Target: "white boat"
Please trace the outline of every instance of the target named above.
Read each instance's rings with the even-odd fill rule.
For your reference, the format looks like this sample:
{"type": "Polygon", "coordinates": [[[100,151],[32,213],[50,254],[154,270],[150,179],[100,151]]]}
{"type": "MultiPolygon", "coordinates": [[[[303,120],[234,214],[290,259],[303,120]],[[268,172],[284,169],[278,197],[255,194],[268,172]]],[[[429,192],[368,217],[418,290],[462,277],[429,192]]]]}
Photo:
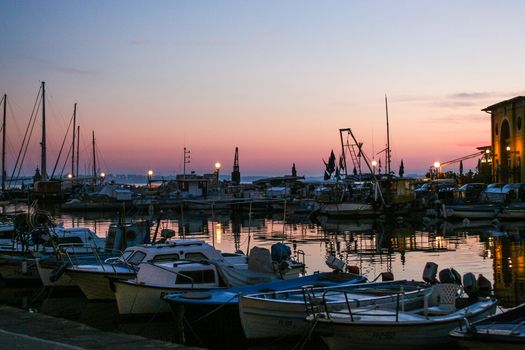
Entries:
{"type": "Polygon", "coordinates": [[[395,308],[398,300],[396,295],[400,294],[403,307],[412,307],[416,305],[423,305],[423,298],[429,291],[430,285],[422,282],[406,281],[392,281],[388,282],[365,283],[343,286],[320,288],[306,288],[275,292],[276,291],[248,295],[239,297],[239,311],[242,326],[247,339],[279,338],[284,337],[300,336],[307,333],[310,327],[304,320],[308,313],[307,302],[322,301],[332,310],[340,309],[346,307],[348,298],[352,306],[373,305],[381,305],[385,307],[395,308]]]}
{"type": "MultiPolygon", "coordinates": [[[[59,227],[43,228],[29,232],[26,236],[31,235],[31,240],[28,240],[25,244],[16,238],[13,239],[9,248],[9,244],[4,245],[0,259],[2,261],[0,269],[0,274],[4,278],[27,279],[27,278],[39,280],[46,286],[52,284],[48,277],[57,263],[52,264],[48,268],[47,263],[56,262],[56,254],[67,254],[84,255],[92,252],[94,250],[101,250],[104,248],[105,240],[96,236],[94,232],[88,228],[66,228],[58,226],[59,227]]],[[[65,279],[63,283],[68,286],[71,283],[65,279]]]]}
{"type": "Polygon", "coordinates": [[[170,305],[161,299],[163,295],[188,291],[200,291],[221,288],[229,288],[252,284],[268,282],[275,279],[286,279],[298,277],[304,270],[304,264],[298,263],[290,259],[279,262],[273,261],[268,250],[263,248],[254,247],[250,252],[250,256],[235,254],[223,255],[221,259],[209,260],[205,262],[185,261],[181,260],[173,262],[145,262],[141,263],[135,279],[113,281],[115,289],[115,296],[120,315],[152,314],[170,312],[170,305]]]}
{"type": "Polygon", "coordinates": [[[103,261],[99,260],[88,264],[76,264],[67,268],[65,275],[70,277],[77,284],[84,294],[90,300],[114,300],[115,296],[114,291],[111,286],[109,278],[126,280],[134,278],[142,262],[155,263],[165,261],[177,261],[181,260],[192,261],[217,261],[224,259],[224,255],[213,247],[202,240],[170,240],[165,243],[141,245],[127,248],[120,257],[112,258],[103,261]]]}
{"type": "Polygon", "coordinates": [[[504,350],[516,350],[525,348],[525,303],[516,307],[478,322],[471,324],[466,323],[461,325],[450,333],[450,336],[454,338],[462,349],[469,350],[489,350],[493,349],[504,350]]]}
{"type": "Polygon", "coordinates": [[[345,216],[374,217],[378,215],[379,211],[374,205],[369,203],[349,202],[341,202],[339,203],[322,203],[318,211],[320,215],[325,215],[330,217],[345,216]]]}
{"type": "Polygon", "coordinates": [[[407,309],[403,310],[399,307],[393,310],[375,307],[354,307],[349,303],[346,309],[333,311],[325,311],[315,312],[306,318],[319,334],[330,350],[359,349],[388,349],[393,350],[400,349],[428,349],[432,348],[445,349],[454,344],[454,340],[447,334],[465,320],[472,322],[482,319],[494,313],[496,309],[497,302],[491,299],[471,298],[461,298],[457,293],[462,289],[456,284],[438,284],[433,287],[432,293],[427,296],[423,308],[407,309]],[[457,304],[464,304],[464,307],[456,308],[457,304]]]}

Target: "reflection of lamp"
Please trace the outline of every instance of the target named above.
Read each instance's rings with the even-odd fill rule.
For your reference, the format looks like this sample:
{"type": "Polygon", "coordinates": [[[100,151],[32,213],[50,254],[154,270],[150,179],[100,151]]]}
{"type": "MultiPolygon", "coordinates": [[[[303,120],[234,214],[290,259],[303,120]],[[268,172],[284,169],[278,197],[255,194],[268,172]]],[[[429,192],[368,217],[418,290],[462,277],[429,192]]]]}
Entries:
{"type": "Polygon", "coordinates": [[[221,244],[222,238],[222,232],[223,232],[221,223],[216,223],[215,228],[216,242],[219,244],[221,244]]]}

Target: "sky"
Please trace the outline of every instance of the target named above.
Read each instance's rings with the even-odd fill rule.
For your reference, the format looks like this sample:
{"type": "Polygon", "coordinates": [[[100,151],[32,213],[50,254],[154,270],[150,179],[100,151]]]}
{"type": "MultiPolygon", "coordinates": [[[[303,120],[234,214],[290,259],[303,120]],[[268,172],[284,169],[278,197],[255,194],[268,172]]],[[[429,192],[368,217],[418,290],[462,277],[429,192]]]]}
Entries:
{"type": "MultiPolygon", "coordinates": [[[[222,173],[231,173],[235,147],[239,147],[241,175],[288,175],[294,162],[299,175],[320,176],[331,150],[340,154],[339,128],[351,128],[369,158],[379,158],[386,144],[385,93],[388,97],[393,170],[397,172],[402,159],[407,173],[424,174],[435,161],[443,162],[476,152],[476,147],[490,145],[490,116],[480,109],[525,93],[523,82],[525,3],[520,1],[251,1],[54,1],[0,1],[0,93],[8,95],[8,168],[13,166],[42,80],[47,84],[48,174],[53,167],[73,111],[73,103],[78,103],[77,119],[81,129],[81,173],[91,168],[91,134],[94,130],[101,172],[145,174],[149,168],[156,174],[182,173],[184,147],[191,151],[187,169],[209,174],[219,161],[222,173]]],[[[24,162],[24,172],[31,173],[39,164],[40,124],[38,120],[24,162]]],[[[68,171],[62,155],[57,172],[68,171]]],[[[475,160],[464,164],[465,170],[475,167],[475,160]]],[[[442,169],[457,171],[458,163],[442,169]]],[[[68,152],[69,134],[63,153],[68,152]]]]}

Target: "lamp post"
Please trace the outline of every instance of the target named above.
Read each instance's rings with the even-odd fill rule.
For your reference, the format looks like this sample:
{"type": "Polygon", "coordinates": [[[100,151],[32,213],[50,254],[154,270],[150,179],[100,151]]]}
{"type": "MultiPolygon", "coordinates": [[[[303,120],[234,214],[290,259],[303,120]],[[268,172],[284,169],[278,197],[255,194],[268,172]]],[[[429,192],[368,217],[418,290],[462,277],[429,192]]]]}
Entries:
{"type": "Polygon", "coordinates": [[[216,162],[215,164],[215,168],[216,182],[218,186],[219,183],[219,175],[221,166],[220,162],[216,162]]]}
{"type": "Polygon", "coordinates": [[[435,163],[434,161],[434,165],[436,176],[436,178],[439,178],[439,174],[441,173],[441,166],[440,162],[436,161],[435,163]]]}
{"type": "Polygon", "coordinates": [[[151,184],[153,173],[154,172],[150,169],[149,171],[148,169],[147,175],[148,183],[148,187],[151,188],[151,184]]]}
{"type": "Polygon", "coordinates": [[[371,164],[373,169],[373,173],[375,176],[375,170],[377,165],[377,161],[374,159],[375,160],[372,160],[371,164]]]}

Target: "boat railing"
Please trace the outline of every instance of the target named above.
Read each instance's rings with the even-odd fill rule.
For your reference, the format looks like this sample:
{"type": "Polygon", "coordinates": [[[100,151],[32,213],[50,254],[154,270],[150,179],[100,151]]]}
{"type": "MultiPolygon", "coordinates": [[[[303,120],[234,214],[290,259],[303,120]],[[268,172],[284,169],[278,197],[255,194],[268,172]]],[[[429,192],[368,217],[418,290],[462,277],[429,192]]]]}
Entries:
{"type": "MultiPolygon", "coordinates": [[[[115,275],[118,273],[115,267],[116,264],[109,261],[108,260],[112,258],[105,259],[99,255],[102,253],[113,253],[116,251],[113,249],[107,249],[94,246],[90,244],[84,244],[83,250],[81,256],[86,256],[86,250],[89,249],[91,250],[91,254],[95,259],[97,264],[105,271],[105,267],[109,265],[112,269],[115,275]]],[[[59,249],[65,256],[67,260],[72,266],[77,265],[78,257],[81,255],[76,255],[80,252],[67,248],[71,248],[71,244],[61,244],[57,247],[62,248],[63,245],[65,249],[59,249]]],[[[129,266],[129,265],[122,257],[122,253],[119,250],[120,256],[116,257],[111,257],[118,260],[118,262],[123,263],[129,266]]],[[[75,247],[80,248],[81,244],[73,244],[75,249],[75,247]]]]}
{"type": "MultiPolygon", "coordinates": [[[[316,294],[316,289],[312,286],[304,286],[302,290],[307,315],[311,315],[315,318],[324,318],[329,319],[336,315],[348,315],[353,323],[356,316],[368,316],[391,317],[395,317],[395,321],[399,322],[399,312],[404,310],[404,301],[405,291],[391,293],[390,296],[395,298],[395,310],[392,312],[386,311],[382,313],[368,313],[368,311],[376,308],[378,304],[375,302],[369,303],[354,297],[350,297],[350,294],[355,294],[355,291],[351,291],[336,289],[317,290],[322,295],[316,294]],[[343,298],[340,303],[332,303],[333,308],[327,297],[336,295],[341,294],[343,298]],[[373,308],[363,309],[364,306],[369,306],[373,308]],[[359,308],[359,310],[354,309],[359,308]]],[[[389,297],[387,294],[376,301],[378,301],[389,297]]]]}
{"type": "Polygon", "coordinates": [[[296,251],[298,261],[301,262],[304,266],[305,264],[305,255],[306,255],[304,251],[300,249],[296,251]]]}

